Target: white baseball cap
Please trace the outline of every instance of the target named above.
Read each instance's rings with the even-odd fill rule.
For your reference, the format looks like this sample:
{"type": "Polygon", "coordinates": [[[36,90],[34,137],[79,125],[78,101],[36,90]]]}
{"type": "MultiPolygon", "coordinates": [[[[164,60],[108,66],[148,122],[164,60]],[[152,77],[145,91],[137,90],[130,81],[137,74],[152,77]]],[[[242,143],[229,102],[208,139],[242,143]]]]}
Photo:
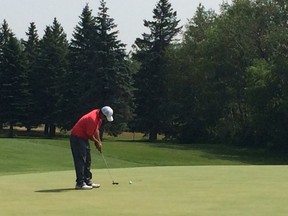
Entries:
{"type": "Polygon", "coordinates": [[[101,108],[101,112],[105,115],[108,121],[111,122],[114,120],[113,117],[113,112],[112,108],[108,106],[105,106],[101,108]]]}

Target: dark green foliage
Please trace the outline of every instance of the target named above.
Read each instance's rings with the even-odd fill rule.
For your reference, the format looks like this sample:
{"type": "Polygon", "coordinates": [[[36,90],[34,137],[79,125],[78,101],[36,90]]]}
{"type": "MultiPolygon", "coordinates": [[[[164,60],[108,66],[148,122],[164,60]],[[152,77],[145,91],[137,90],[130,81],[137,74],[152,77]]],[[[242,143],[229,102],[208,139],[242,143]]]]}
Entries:
{"type": "Polygon", "coordinates": [[[63,85],[65,85],[65,74],[68,68],[68,43],[66,39],[66,35],[63,30],[61,26],[55,18],[52,26],[47,26],[43,38],[40,42],[40,47],[39,56],[37,60],[36,73],[35,77],[38,82],[34,84],[38,92],[35,92],[35,95],[37,103],[37,109],[38,120],[43,123],[45,123],[46,127],[49,131],[50,136],[55,136],[55,125],[61,123],[62,115],[63,111],[62,110],[63,107],[62,100],[63,85]]]}
{"type": "Polygon", "coordinates": [[[175,37],[180,31],[182,27],[178,27],[179,21],[177,18],[177,13],[173,11],[170,3],[166,0],[160,0],[153,11],[153,21],[144,20],[144,26],[150,29],[150,34],[144,33],[142,39],[137,38],[135,42],[135,47],[136,49],[134,55],[135,59],[140,62],[140,68],[138,72],[135,76],[135,87],[136,118],[135,123],[137,130],[149,134],[149,139],[153,141],[157,140],[157,133],[164,133],[169,114],[166,108],[167,104],[166,78],[167,70],[167,63],[165,57],[165,53],[175,37]]]}
{"type": "Polygon", "coordinates": [[[132,98],[132,75],[126,59],[125,46],[118,38],[119,31],[113,30],[118,26],[114,24],[114,19],[109,16],[105,1],[101,0],[98,15],[96,18],[97,35],[99,39],[97,45],[97,68],[98,66],[97,77],[101,84],[95,93],[100,95],[100,105],[109,105],[113,107],[115,111],[115,122],[110,126],[109,131],[115,135],[124,130],[127,129],[127,121],[131,118],[132,98]]]}
{"type": "Polygon", "coordinates": [[[198,6],[195,16],[190,20],[185,33],[183,42],[181,46],[171,47],[167,55],[169,67],[168,74],[168,83],[169,89],[168,93],[169,97],[170,117],[171,118],[169,130],[165,133],[166,137],[173,137],[183,142],[197,142],[209,139],[209,134],[207,129],[207,125],[211,125],[218,119],[219,113],[218,109],[222,107],[221,101],[217,101],[214,94],[222,94],[216,89],[211,89],[209,84],[212,74],[212,67],[205,58],[205,42],[207,37],[207,33],[215,19],[216,15],[213,11],[206,11],[202,5],[198,6]]]}
{"type": "Polygon", "coordinates": [[[22,48],[20,42],[16,39],[11,31],[8,26],[8,23],[4,20],[0,30],[0,70],[1,68],[0,77],[0,90],[1,100],[0,115],[1,123],[7,123],[10,127],[10,131],[9,136],[13,137],[13,127],[18,123],[24,122],[25,118],[25,113],[29,104],[26,103],[28,98],[28,90],[27,86],[28,84],[24,66],[24,58],[22,52],[22,48]]]}
{"type": "MultiPolygon", "coordinates": [[[[70,94],[70,99],[72,103],[70,109],[73,110],[71,118],[75,121],[83,114],[90,109],[96,105],[87,105],[87,98],[89,98],[89,93],[91,86],[90,81],[92,84],[95,78],[93,80],[93,74],[97,68],[95,64],[96,57],[95,54],[95,40],[98,40],[95,37],[95,31],[96,25],[95,18],[92,14],[92,12],[87,4],[84,8],[80,17],[80,21],[76,27],[69,47],[70,51],[71,72],[69,75],[69,79],[71,83],[70,94]]],[[[94,83],[95,86],[98,83],[94,83]]]]}
{"type": "Polygon", "coordinates": [[[0,91],[1,113],[0,124],[2,129],[3,123],[11,123],[11,128],[15,123],[24,124],[28,130],[41,124],[45,124],[45,135],[54,136],[56,126],[65,129],[69,129],[81,115],[93,109],[109,104],[115,111],[115,121],[108,129],[110,133],[116,135],[127,129],[127,122],[131,119],[133,106],[132,85],[132,75],[131,64],[125,52],[125,45],[118,40],[118,31],[114,30],[116,26],[113,19],[109,17],[105,1],[100,1],[99,13],[95,18],[87,4],[81,13],[79,25],[76,27],[69,47],[65,32],[55,17],[52,27],[47,25],[43,38],[39,40],[35,24],[31,22],[27,34],[27,41],[23,40],[21,45],[10,31],[6,22],[2,25],[0,37],[0,76],[1,80],[0,91]],[[5,108],[4,104],[9,104],[5,108]],[[18,118],[18,114],[23,116],[18,118]]]}
{"type": "Polygon", "coordinates": [[[38,120],[40,116],[37,116],[37,103],[35,95],[37,95],[38,91],[37,87],[38,83],[38,80],[36,79],[37,75],[36,64],[38,58],[39,52],[39,38],[36,27],[35,23],[31,22],[27,33],[26,34],[28,38],[27,41],[22,40],[24,47],[25,63],[26,73],[28,81],[28,86],[29,96],[27,100],[27,104],[29,105],[29,109],[26,112],[26,118],[24,122],[23,122],[28,131],[29,130],[33,127],[37,127],[41,122],[38,120]]]}
{"type": "Polygon", "coordinates": [[[20,43],[13,34],[5,20],[0,30],[0,130],[4,123],[11,126],[11,136],[14,124],[25,125],[28,129],[41,124],[46,124],[47,133],[53,134],[56,126],[68,130],[81,115],[97,107],[109,104],[115,111],[115,121],[105,127],[109,133],[115,135],[127,129],[128,122],[130,130],[143,132],[149,135],[150,142],[156,140],[159,133],[164,134],[166,139],[175,139],[185,143],[206,142],[214,142],[235,143],[241,145],[258,146],[287,147],[288,111],[288,52],[287,48],[288,40],[288,11],[286,2],[277,0],[235,0],[231,4],[223,3],[219,15],[211,10],[207,10],[200,4],[195,14],[186,26],[181,43],[175,43],[174,39],[180,31],[179,21],[168,0],[159,0],[153,12],[153,21],[144,20],[144,26],[151,31],[136,39],[133,54],[129,57],[125,52],[125,46],[118,38],[117,26],[109,15],[105,0],[101,0],[97,16],[93,16],[88,4],[84,7],[70,45],[60,24],[55,19],[52,26],[48,26],[42,39],[38,38],[35,24],[31,23],[27,33],[28,39],[20,43]]]}
{"type": "Polygon", "coordinates": [[[219,119],[215,129],[216,134],[220,131],[220,138],[227,141],[242,143],[250,133],[248,130],[249,125],[249,121],[247,113],[249,108],[245,89],[247,85],[247,76],[246,69],[251,63],[252,59],[257,57],[257,47],[255,41],[251,36],[255,33],[254,31],[255,23],[253,19],[255,16],[250,15],[254,13],[252,10],[250,1],[239,1],[238,3],[223,10],[223,17],[219,17],[214,23],[213,30],[208,34],[207,47],[211,53],[210,61],[207,59],[213,68],[213,76],[209,83],[211,87],[210,89],[216,88],[221,94],[215,95],[218,101],[222,102],[219,119]],[[242,140],[237,140],[240,136],[242,140]]]}
{"type": "Polygon", "coordinates": [[[181,110],[180,114],[174,113],[174,123],[177,129],[167,134],[187,142],[201,141],[206,142],[210,140],[247,145],[265,145],[274,146],[285,145],[287,126],[287,116],[286,112],[287,104],[286,76],[287,72],[287,8],[282,1],[261,1],[239,0],[230,4],[223,4],[219,16],[210,11],[205,11],[204,7],[200,5],[195,15],[188,25],[184,34],[184,40],[180,47],[171,50],[168,56],[170,60],[170,84],[175,81],[176,89],[172,88],[169,96],[171,102],[170,106],[176,110],[181,110]]]}
{"type": "Polygon", "coordinates": [[[118,40],[118,31],[114,31],[115,26],[114,19],[109,16],[105,1],[100,1],[100,5],[98,14],[95,18],[87,4],[84,9],[80,18],[81,20],[75,30],[70,47],[71,53],[71,67],[74,79],[75,90],[74,94],[77,98],[76,104],[80,107],[77,114],[83,114],[95,108],[110,105],[115,111],[115,121],[110,127],[109,132],[115,135],[127,128],[127,121],[131,118],[132,98],[132,78],[125,52],[125,45],[118,40]]]}

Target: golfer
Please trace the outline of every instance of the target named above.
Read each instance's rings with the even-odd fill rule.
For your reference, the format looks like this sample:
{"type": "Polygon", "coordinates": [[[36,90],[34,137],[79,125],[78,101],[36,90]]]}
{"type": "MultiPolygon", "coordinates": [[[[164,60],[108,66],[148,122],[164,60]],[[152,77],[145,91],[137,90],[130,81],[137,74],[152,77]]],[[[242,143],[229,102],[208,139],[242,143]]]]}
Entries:
{"type": "Polygon", "coordinates": [[[92,173],[90,172],[91,162],[90,146],[89,141],[90,140],[94,142],[97,149],[101,152],[102,145],[99,133],[99,129],[101,125],[103,120],[106,119],[110,122],[114,121],[113,120],[113,111],[110,106],[105,106],[100,109],[95,109],[81,117],[71,130],[70,142],[74,163],[76,174],[76,185],[75,189],[86,189],[99,188],[101,184],[92,183],[92,173]]]}

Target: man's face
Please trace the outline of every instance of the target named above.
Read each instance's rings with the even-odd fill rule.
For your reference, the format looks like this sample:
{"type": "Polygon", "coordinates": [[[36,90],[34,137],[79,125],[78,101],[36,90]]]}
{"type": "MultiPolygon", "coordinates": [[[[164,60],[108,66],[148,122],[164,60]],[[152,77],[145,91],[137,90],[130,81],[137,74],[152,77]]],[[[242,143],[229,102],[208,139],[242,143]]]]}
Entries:
{"type": "Polygon", "coordinates": [[[103,121],[104,119],[105,121],[106,117],[101,111],[100,113],[100,117],[103,121]]]}

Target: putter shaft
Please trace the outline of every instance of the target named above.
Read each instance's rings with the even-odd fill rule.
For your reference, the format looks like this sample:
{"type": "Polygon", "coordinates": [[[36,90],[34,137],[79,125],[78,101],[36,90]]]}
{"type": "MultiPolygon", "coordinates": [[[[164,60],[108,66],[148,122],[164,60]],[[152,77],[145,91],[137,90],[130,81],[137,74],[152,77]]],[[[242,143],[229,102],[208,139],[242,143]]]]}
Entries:
{"type": "Polygon", "coordinates": [[[112,181],[112,184],[115,185],[115,184],[118,185],[119,183],[114,181],[111,174],[106,160],[102,152],[101,151],[101,155],[106,166],[107,171],[112,181]]]}

